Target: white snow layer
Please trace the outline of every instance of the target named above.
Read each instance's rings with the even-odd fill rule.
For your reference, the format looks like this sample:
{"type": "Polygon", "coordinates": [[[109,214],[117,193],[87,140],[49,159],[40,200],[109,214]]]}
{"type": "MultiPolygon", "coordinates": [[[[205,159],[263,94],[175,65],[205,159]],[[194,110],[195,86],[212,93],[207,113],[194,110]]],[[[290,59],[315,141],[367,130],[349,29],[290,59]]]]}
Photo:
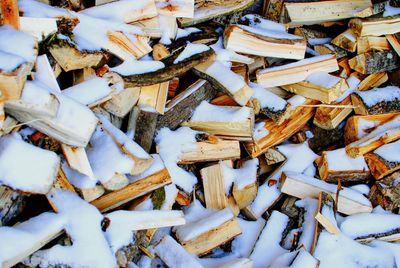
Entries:
{"type": "Polygon", "coordinates": [[[179,63],[195,55],[209,50],[210,48],[209,46],[202,44],[198,44],[188,43],[184,49],[173,62],[175,64],[179,63]]]}
{"type": "Polygon", "coordinates": [[[374,153],[378,155],[384,159],[388,161],[396,163],[400,162],[400,140],[398,140],[398,141],[387,144],[384,145],[375,150],[374,153]]]}
{"type": "Polygon", "coordinates": [[[388,87],[380,88],[375,88],[370,90],[364,91],[357,91],[356,93],[368,107],[374,106],[375,105],[381,102],[385,102],[398,101],[400,100],[400,88],[395,86],[386,86],[388,87]]]}
{"type": "Polygon", "coordinates": [[[252,109],[244,106],[239,108],[226,106],[213,105],[206,101],[202,101],[199,106],[196,107],[190,120],[194,122],[233,122],[245,122],[251,118],[252,109]]]}

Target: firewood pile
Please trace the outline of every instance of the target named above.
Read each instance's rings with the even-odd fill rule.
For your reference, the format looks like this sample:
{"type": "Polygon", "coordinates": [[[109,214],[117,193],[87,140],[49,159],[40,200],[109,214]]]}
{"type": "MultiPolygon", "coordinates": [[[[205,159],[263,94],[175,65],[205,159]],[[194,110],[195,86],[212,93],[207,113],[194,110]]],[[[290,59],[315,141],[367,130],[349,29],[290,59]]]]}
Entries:
{"type": "Polygon", "coordinates": [[[391,0],[332,0],[328,1],[262,0],[118,0],[1,0],[0,22],[0,267],[169,267],[173,268],[206,267],[280,268],[287,267],[315,268],[320,267],[400,267],[400,2],[391,0]]]}

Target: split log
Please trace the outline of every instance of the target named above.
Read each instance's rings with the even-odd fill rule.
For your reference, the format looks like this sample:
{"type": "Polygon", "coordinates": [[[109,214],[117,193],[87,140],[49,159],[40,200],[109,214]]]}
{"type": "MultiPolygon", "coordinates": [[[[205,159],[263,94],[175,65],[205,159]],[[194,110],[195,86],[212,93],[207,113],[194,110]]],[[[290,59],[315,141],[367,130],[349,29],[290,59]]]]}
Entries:
{"type": "Polygon", "coordinates": [[[265,153],[265,158],[267,162],[268,165],[271,165],[283,162],[287,159],[285,155],[280,152],[279,151],[277,148],[269,148],[265,153]]]}
{"type": "Polygon", "coordinates": [[[386,72],[379,72],[371,74],[362,80],[358,86],[357,90],[362,91],[363,91],[376,87],[378,87],[384,83],[387,82],[388,78],[388,76],[386,72]]]}
{"type": "Polygon", "coordinates": [[[370,115],[362,116],[353,116],[348,119],[346,123],[344,134],[344,141],[346,145],[358,140],[375,129],[378,126],[390,120],[399,114],[395,113],[389,113],[387,114],[370,115]]]}
{"type": "Polygon", "coordinates": [[[285,38],[285,32],[281,33],[283,37],[279,38],[274,37],[273,35],[269,36],[267,34],[263,35],[257,32],[248,26],[229,25],[224,32],[224,40],[226,49],[231,49],[236,52],[267,57],[275,57],[293,59],[303,59],[305,54],[306,46],[306,40],[298,38],[296,39],[289,39],[295,36],[288,34],[288,39],[285,38]],[[242,28],[247,27],[249,28],[242,28]]]}
{"type": "Polygon", "coordinates": [[[182,123],[182,126],[187,126],[195,130],[206,132],[212,135],[223,138],[227,139],[242,140],[251,140],[253,131],[254,121],[254,110],[248,107],[236,107],[232,106],[216,107],[211,107],[213,106],[209,104],[204,103],[200,105],[206,105],[204,110],[196,110],[193,116],[189,121],[182,123]],[[222,115],[225,114],[231,114],[231,121],[213,121],[213,119],[218,117],[218,114],[222,115]],[[238,114],[248,113],[248,117],[243,120],[235,121],[235,113],[238,114]],[[210,113],[210,115],[204,114],[206,113],[210,113]],[[214,112],[211,111],[214,108],[214,112]]]}
{"type": "Polygon", "coordinates": [[[219,17],[230,14],[234,13],[239,12],[251,6],[256,0],[248,0],[242,1],[232,0],[228,0],[223,2],[214,2],[200,1],[195,7],[194,14],[194,18],[179,18],[178,21],[180,26],[183,27],[191,26],[197,24],[219,17]]]}
{"type": "Polygon", "coordinates": [[[176,17],[185,18],[193,18],[194,14],[194,0],[186,0],[178,2],[171,2],[163,0],[159,0],[156,5],[158,9],[158,13],[161,14],[168,15],[176,17]]]}
{"type": "Polygon", "coordinates": [[[398,32],[398,28],[400,24],[400,16],[396,16],[392,17],[376,17],[361,19],[356,18],[349,21],[349,27],[359,36],[380,36],[390,34],[394,34],[398,32]]]}
{"type": "Polygon", "coordinates": [[[2,15],[3,23],[9,25],[13,27],[18,31],[20,27],[19,14],[18,4],[17,0],[3,0],[5,1],[1,1],[1,11],[2,15]]]}
{"type": "Polygon", "coordinates": [[[335,201],[334,200],[330,194],[324,192],[320,192],[318,196],[318,206],[317,213],[315,216],[315,218],[322,227],[327,231],[332,234],[338,235],[340,232],[335,222],[331,222],[331,216],[335,217],[334,212],[335,201]],[[330,215],[328,214],[333,213],[330,215]]]}
{"type": "Polygon", "coordinates": [[[115,95],[109,100],[102,104],[102,107],[108,112],[118,117],[124,118],[132,109],[134,105],[135,106],[139,99],[140,92],[140,88],[138,87],[132,87],[130,88],[126,88],[122,91],[115,95]]]}
{"type": "Polygon", "coordinates": [[[188,223],[186,225],[176,228],[175,232],[179,242],[188,252],[201,256],[209,252],[215,248],[229,241],[241,233],[240,227],[236,219],[228,207],[227,208],[214,213],[209,216],[194,222],[188,223]],[[213,225],[211,228],[206,224],[213,219],[213,225]]]}
{"type": "Polygon", "coordinates": [[[331,151],[324,151],[319,159],[316,161],[321,179],[328,182],[333,183],[338,183],[339,180],[345,184],[349,183],[362,182],[370,177],[370,171],[363,157],[352,158],[347,155],[344,148],[331,151]]]}
{"type": "MultiPolygon", "coordinates": [[[[141,20],[131,23],[129,23],[140,28],[146,37],[147,36],[153,38],[161,38],[163,34],[170,39],[174,39],[176,35],[178,27],[176,19],[172,16],[164,15],[159,14],[159,15],[154,17],[141,20]]],[[[153,46],[153,51],[155,49],[153,46]]]]}
{"type": "Polygon", "coordinates": [[[8,100],[19,99],[26,80],[28,75],[30,74],[33,67],[33,63],[24,63],[15,70],[9,73],[4,71],[0,70],[0,102],[8,100]]]}
{"type": "Polygon", "coordinates": [[[351,105],[351,99],[352,98],[348,97],[342,101],[338,103],[337,102],[338,107],[319,107],[316,109],[315,116],[313,122],[315,125],[321,128],[329,130],[330,129],[334,129],[354,110],[351,108],[344,108],[340,106],[343,105],[351,105]]]}
{"type": "Polygon", "coordinates": [[[358,11],[354,14],[355,17],[364,18],[384,12],[385,8],[386,5],[389,4],[389,1],[385,0],[381,1],[372,1],[372,6],[362,10],[358,11]]]}
{"type": "Polygon", "coordinates": [[[26,196],[21,194],[6,187],[0,185],[0,226],[6,226],[22,212],[26,204],[26,196]]]}
{"type": "Polygon", "coordinates": [[[167,99],[169,83],[169,81],[168,81],[156,84],[147,86],[142,86],[140,89],[140,93],[139,98],[137,104],[140,107],[147,109],[149,108],[160,114],[164,114],[164,111],[167,99]]]}
{"type": "Polygon", "coordinates": [[[262,15],[263,13],[263,16],[270,20],[278,22],[280,21],[281,13],[282,15],[283,5],[284,0],[270,0],[268,1],[264,1],[264,5],[262,15]]]}
{"type": "Polygon", "coordinates": [[[304,81],[293,84],[280,86],[284,89],[292,93],[298,94],[308,98],[321,101],[328,104],[334,101],[340,97],[348,88],[348,86],[346,82],[343,78],[339,78],[328,74],[322,74],[318,73],[318,76],[313,76],[312,81],[310,77],[304,81]]]}
{"type": "Polygon", "coordinates": [[[151,111],[146,111],[146,110],[136,106],[132,110],[129,116],[128,125],[128,130],[133,131],[134,133],[134,140],[147,152],[149,152],[152,146],[156,128],[158,114],[151,111]]]}
{"type": "Polygon", "coordinates": [[[367,153],[372,151],[385,144],[395,141],[400,138],[400,116],[396,115],[391,119],[382,124],[375,129],[371,132],[360,139],[351,143],[345,147],[347,154],[352,157],[356,157],[367,153]]]}
{"type": "Polygon", "coordinates": [[[394,211],[398,211],[400,207],[400,184],[397,183],[396,180],[400,175],[400,171],[396,171],[390,175],[378,181],[372,186],[369,194],[369,198],[374,206],[381,205],[385,210],[394,211]]]}
{"type": "Polygon", "coordinates": [[[331,41],[331,43],[350,52],[355,52],[358,44],[357,41],[357,37],[353,32],[351,29],[349,29],[347,30],[336,37],[331,41]]]}
{"type": "Polygon", "coordinates": [[[146,37],[135,35],[128,36],[121,32],[108,32],[107,35],[109,40],[112,46],[108,48],[110,52],[124,60],[127,58],[127,53],[138,59],[151,52],[152,50],[151,46],[148,43],[148,38],[146,37]]]}
{"type": "MultiPolygon", "coordinates": [[[[166,67],[156,71],[142,74],[131,75],[123,77],[125,83],[125,87],[130,87],[145,86],[160,83],[171,80],[175,77],[181,75],[196,66],[214,57],[215,53],[212,49],[206,51],[192,56],[176,64],[166,63],[166,67]]],[[[169,59],[170,62],[172,59],[167,58],[166,61],[169,59]]]]}
{"type": "Polygon", "coordinates": [[[214,60],[216,58],[209,58],[208,60],[194,67],[193,72],[201,78],[206,80],[210,82],[213,86],[231,96],[239,105],[243,106],[247,104],[253,94],[253,90],[247,85],[242,77],[238,75],[233,72],[228,68],[219,62],[214,60]]]}
{"type": "MultiPolygon", "coordinates": [[[[336,185],[327,183],[320,180],[297,173],[283,173],[281,180],[281,191],[286,194],[300,198],[317,198],[321,191],[325,192],[332,196],[335,200],[336,196],[336,185]]],[[[339,197],[337,201],[338,211],[347,215],[350,215],[364,212],[368,213],[372,211],[372,206],[368,200],[362,194],[347,188],[339,192],[339,197]]]]}
{"type": "MultiPolygon", "coordinates": [[[[279,144],[291,136],[298,131],[313,117],[314,113],[314,107],[297,107],[291,117],[285,121],[280,125],[278,125],[270,119],[262,120],[264,122],[263,129],[264,134],[263,136],[253,140],[253,142],[247,142],[244,146],[252,158],[257,157],[266,151],[273,146],[279,144]]],[[[303,104],[308,105],[312,105],[318,103],[313,100],[308,100],[303,104]]]]}
{"type": "Polygon", "coordinates": [[[163,127],[168,127],[174,129],[178,127],[181,123],[188,120],[192,116],[193,112],[198,105],[203,101],[209,101],[215,97],[218,91],[207,82],[203,80],[199,80],[191,85],[176,96],[169,102],[167,103],[164,115],[158,117],[157,125],[157,129],[161,129],[163,127]]]}
{"type": "Polygon", "coordinates": [[[262,70],[258,70],[256,75],[257,77],[257,83],[263,86],[268,87],[278,86],[296,83],[304,80],[311,74],[317,72],[333,72],[339,70],[335,55],[324,55],[302,60],[297,62],[281,66],[268,68],[262,70]]]}
{"type": "Polygon", "coordinates": [[[102,212],[111,210],[120,206],[132,200],[164,186],[172,182],[167,170],[163,168],[163,170],[131,183],[127,186],[119,190],[106,194],[95,200],[90,203],[95,206],[102,212]]]}
{"type": "Polygon", "coordinates": [[[392,51],[382,51],[380,52],[369,52],[357,55],[357,56],[349,60],[349,64],[352,69],[360,73],[365,74],[369,74],[386,71],[391,71],[395,69],[400,67],[400,59],[396,52],[392,51]]]}
{"type": "Polygon", "coordinates": [[[314,50],[318,53],[322,55],[331,54],[335,54],[337,59],[340,59],[347,56],[348,52],[345,50],[337,46],[330,44],[323,44],[321,45],[316,45],[314,46],[314,50]]]}
{"type": "Polygon", "coordinates": [[[214,144],[207,142],[196,142],[194,148],[191,148],[182,153],[178,161],[179,164],[190,164],[200,162],[206,162],[222,160],[231,160],[240,158],[240,146],[238,141],[230,141],[218,140],[218,142],[214,144]]]}
{"type": "Polygon", "coordinates": [[[223,209],[228,207],[228,199],[225,192],[225,184],[223,175],[222,170],[222,166],[219,164],[217,164],[201,169],[200,172],[203,183],[205,202],[207,208],[219,209],[223,209]]]}
{"type": "Polygon", "coordinates": [[[61,148],[65,158],[67,161],[69,166],[73,169],[91,178],[95,178],[94,177],[93,171],[91,167],[86,153],[85,148],[79,147],[73,147],[63,144],[61,144],[61,148]]]}
{"type": "Polygon", "coordinates": [[[386,37],[391,46],[396,52],[400,57],[400,35],[398,34],[393,34],[391,35],[386,35],[386,37]]]}
{"type": "Polygon", "coordinates": [[[165,264],[172,268],[180,268],[184,267],[199,268],[203,267],[194,256],[190,254],[183,248],[170,236],[166,235],[158,242],[154,248],[155,252],[165,264]]]}
{"type": "Polygon", "coordinates": [[[368,8],[372,6],[371,1],[367,0],[357,0],[353,1],[339,0],[335,0],[335,2],[329,1],[320,1],[316,2],[312,1],[292,2],[285,2],[284,5],[285,11],[286,11],[290,22],[295,25],[316,24],[321,22],[342,20],[345,19],[352,18],[357,11],[368,8]]]}
{"type": "Polygon", "coordinates": [[[357,38],[357,54],[360,54],[373,51],[382,51],[389,50],[391,49],[390,45],[388,41],[389,40],[384,37],[366,36],[362,37],[357,38]]]}
{"type": "Polygon", "coordinates": [[[380,147],[374,151],[365,155],[365,159],[367,162],[372,174],[377,181],[396,171],[400,169],[400,159],[398,155],[400,144],[400,140],[395,142],[386,144],[380,147]]]}
{"type": "Polygon", "coordinates": [[[354,110],[356,114],[367,115],[374,115],[378,114],[391,113],[399,111],[400,103],[400,88],[388,86],[384,88],[377,88],[366,91],[358,92],[351,94],[352,104],[356,107],[354,110]]]}

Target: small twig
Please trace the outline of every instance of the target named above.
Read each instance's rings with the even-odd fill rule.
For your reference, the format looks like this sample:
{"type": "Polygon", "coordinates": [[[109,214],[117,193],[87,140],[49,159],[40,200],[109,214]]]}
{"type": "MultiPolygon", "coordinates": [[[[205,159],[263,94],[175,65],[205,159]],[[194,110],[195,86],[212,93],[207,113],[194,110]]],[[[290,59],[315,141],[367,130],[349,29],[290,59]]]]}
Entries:
{"type": "Polygon", "coordinates": [[[14,129],[15,128],[30,124],[30,123],[38,121],[46,121],[42,119],[33,119],[35,120],[28,121],[24,123],[22,123],[6,128],[3,129],[3,131],[10,131],[14,129]]]}

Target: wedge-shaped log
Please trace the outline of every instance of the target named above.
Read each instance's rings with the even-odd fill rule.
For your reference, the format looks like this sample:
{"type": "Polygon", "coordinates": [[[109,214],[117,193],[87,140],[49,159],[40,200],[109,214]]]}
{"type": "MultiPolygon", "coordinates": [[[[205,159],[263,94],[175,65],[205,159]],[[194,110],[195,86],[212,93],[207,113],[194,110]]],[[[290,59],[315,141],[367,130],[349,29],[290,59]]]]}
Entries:
{"type": "Polygon", "coordinates": [[[106,194],[95,200],[90,202],[95,206],[101,211],[105,212],[118,207],[138,197],[140,197],[148,193],[171,183],[171,179],[166,168],[160,171],[143,178],[131,183],[127,186],[119,190],[106,194]]]}
{"type": "Polygon", "coordinates": [[[388,76],[386,72],[379,72],[368,75],[367,77],[362,80],[358,86],[358,90],[360,91],[364,91],[375,87],[378,87],[384,83],[387,82],[388,78],[388,76]]]}
{"type": "Polygon", "coordinates": [[[361,19],[356,18],[349,21],[349,27],[359,36],[380,36],[388,34],[394,34],[398,32],[398,28],[400,24],[400,16],[396,16],[392,17],[376,17],[361,19]]]}
{"type": "MultiPolygon", "coordinates": [[[[311,107],[300,107],[302,106],[296,108],[290,118],[285,121],[280,125],[277,125],[274,121],[270,119],[262,120],[263,124],[264,125],[260,126],[262,130],[262,134],[253,137],[253,142],[249,142],[245,144],[245,148],[253,158],[258,156],[265,152],[270,148],[282,142],[291,136],[298,131],[313,117],[315,108],[311,107]]],[[[317,101],[311,100],[307,100],[303,105],[313,105],[317,103],[317,101]]]]}
{"type": "Polygon", "coordinates": [[[126,116],[132,109],[134,105],[136,105],[137,102],[139,98],[140,92],[140,88],[138,87],[132,87],[130,88],[126,88],[122,91],[115,95],[109,100],[102,104],[102,106],[105,110],[114,115],[122,118],[126,116]]]}
{"type": "Polygon", "coordinates": [[[397,183],[396,180],[400,175],[400,171],[396,171],[390,175],[378,181],[372,186],[369,194],[369,198],[374,206],[380,205],[386,210],[393,211],[397,211],[400,206],[400,184],[397,183]]]}
{"type": "Polygon", "coordinates": [[[389,86],[384,88],[376,88],[369,90],[360,92],[356,92],[351,95],[352,103],[355,107],[354,110],[356,114],[365,115],[372,115],[389,113],[398,112],[400,105],[400,88],[393,86],[389,86]]]}
{"type": "Polygon", "coordinates": [[[225,92],[233,98],[236,102],[242,106],[246,105],[250,99],[254,91],[249,87],[241,76],[231,71],[230,69],[219,62],[214,60],[216,58],[209,58],[208,60],[200,64],[196,65],[193,71],[200,77],[208,81],[215,87],[225,92]]]}
{"type": "Polygon", "coordinates": [[[168,265],[168,267],[175,268],[191,267],[196,268],[204,268],[199,262],[193,255],[189,253],[178,243],[170,236],[166,234],[154,248],[155,253],[157,254],[164,263],[168,265]]]}
{"type": "Polygon", "coordinates": [[[396,115],[396,116],[382,124],[375,129],[371,132],[360,139],[351,143],[346,146],[346,152],[352,157],[356,157],[367,153],[372,151],[385,144],[398,140],[400,137],[400,115],[396,115]]]}
{"type": "Polygon", "coordinates": [[[311,74],[317,72],[333,72],[339,69],[336,59],[335,55],[322,55],[298,61],[299,62],[291,63],[286,65],[258,70],[256,75],[257,77],[257,83],[266,87],[278,86],[291,84],[300,82],[304,80],[311,74]]]}
{"type": "Polygon", "coordinates": [[[222,167],[219,163],[202,169],[200,171],[203,183],[205,203],[207,208],[222,209],[228,207],[228,199],[225,192],[225,184],[223,175],[222,171],[222,167]]]}
{"type": "Polygon", "coordinates": [[[110,52],[123,59],[126,59],[128,54],[133,55],[137,59],[138,59],[151,52],[152,50],[151,46],[148,43],[148,38],[143,36],[133,35],[128,36],[121,32],[108,32],[108,36],[109,40],[112,44],[110,48],[109,47],[110,52]]]}
{"type": "Polygon", "coordinates": [[[337,46],[330,44],[322,44],[320,45],[316,45],[314,46],[314,50],[318,53],[322,55],[331,54],[335,54],[337,59],[340,59],[347,56],[348,52],[345,50],[337,46]]]}
{"type": "Polygon", "coordinates": [[[331,41],[331,43],[350,52],[355,52],[357,47],[357,37],[351,29],[349,29],[344,32],[340,34],[331,41]]]}
{"type": "Polygon", "coordinates": [[[369,74],[386,71],[391,71],[399,67],[400,67],[400,59],[396,52],[392,51],[382,51],[380,52],[369,52],[357,55],[357,56],[349,60],[349,64],[352,69],[360,73],[365,74],[369,74]]]}
{"type": "Polygon", "coordinates": [[[400,169],[400,158],[398,153],[400,148],[400,140],[395,142],[386,144],[380,147],[374,151],[365,155],[365,159],[367,162],[372,174],[377,181],[396,171],[400,169]]]}
{"type": "Polygon", "coordinates": [[[209,252],[215,248],[229,241],[241,233],[240,227],[235,217],[230,208],[225,208],[197,221],[188,223],[186,225],[176,228],[175,232],[179,242],[188,252],[199,255],[203,255],[209,252]]]}
{"type": "Polygon", "coordinates": [[[181,27],[185,27],[197,24],[222,16],[238,12],[247,8],[251,6],[255,1],[253,0],[247,0],[239,2],[235,0],[229,0],[222,2],[205,2],[199,1],[198,5],[195,6],[194,14],[194,18],[183,18],[177,19],[181,27]]]}
{"type": "Polygon", "coordinates": [[[357,0],[353,1],[339,0],[335,0],[334,2],[330,1],[320,1],[316,2],[312,1],[296,2],[285,2],[284,5],[285,10],[291,23],[296,25],[301,24],[314,24],[327,21],[334,21],[346,19],[353,17],[355,12],[357,12],[361,9],[372,7],[372,4],[370,0],[357,0]]]}
{"type": "Polygon", "coordinates": [[[335,129],[353,110],[352,108],[345,108],[341,105],[351,105],[351,99],[352,98],[348,97],[338,103],[333,104],[333,107],[319,107],[316,109],[315,116],[312,122],[319,127],[327,130],[331,129],[335,129]],[[337,105],[337,107],[334,106],[337,105]]]}
{"type": "Polygon", "coordinates": [[[218,140],[217,143],[201,142],[196,142],[195,147],[184,151],[181,155],[178,162],[180,164],[187,164],[199,162],[206,162],[222,160],[240,159],[240,146],[238,141],[232,141],[218,140]]]}
{"type": "Polygon", "coordinates": [[[330,103],[334,101],[339,98],[348,87],[346,81],[342,78],[337,77],[330,75],[326,73],[315,73],[310,76],[304,81],[298,83],[287,85],[280,86],[284,89],[290,92],[309,98],[321,101],[325,103],[330,103]]]}
{"type": "Polygon", "coordinates": [[[370,177],[370,172],[366,162],[362,156],[356,158],[352,158],[347,155],[344,148],[331,151],[324,151],[320,159],[316,162],[318,166],[319,174],[322,180],[333,183],[338,183],[339,179],[343,183],[364,181],[370,177]]]}
{"type": "Polygon", "coordinates": [[[61,146],[64,156],[68,163],[70,167],[81,173],[90,177],[94,177],[94,175],[89,162],[85,149],[81,147],[73,147],[63,144],[61,146]]]}
{"type": "Polygon", "coordinates": [[[4,71],[0,70],[0,101],[12,100],[13,99],[18,99],[20,96],[26,80],[32,69],[34,63],[25,63],[20,66],[15,70],[9,73],[4,71]]]}
{"type": "Polygon", "coordinates": [[[379,51],[384,51],[389,50],[391,49],[390,45],[388,41],[389,40],[384,37],[366,36],[362,37],[357,38],[357,54],[360,54],[372,51],[374,50],[379,51]]]}
{"type": "MultiPolygon", "coordinates": [[[[337,185],[324,182],[315,178],[298,173],[286,172],[281,176],[281,192],[300,198],[318,198],[318,196],[321,191],[328,193],[335,199],[336,197],[337,185]]],[[[344,189],[339,192],[339,197],[337,201],[338,211],[343,213],[349,215],[365,212],[372,212],[372,206],[368,199],[358,192],[345,187],[344,189]]]]}
{"type": "Polygon", "coordinates": [[[254,28],[244,25],[231,25],[225,28],[224,37],[225,47],[236,52],[267,57],[273,57],[293,59],[303,59],[305,54],[306,45],[306,41],[302,38],[298,36],[286,33],[285,31],[279,32],[273,30],[254,28]]]}
{"type": "Polygon", "coordinates": [[[366,135],[373,130],[378,126],[390,120],[394,117],[398,115],[397,113],[390,113],[386,114],[373,115],[359,116],[353,116],[348,119],[346,123],[344,134],[344,141],[346,145],[355,141],[361,138],[366,135]]]}
{"type": "Polygon", "coordinates": [[[168,81],[157,84],[146,86],[141,87],[140,90],[140,94],[139,99],[137,103],[137,105],[145,109],[148,108],[155,111],[160,114],[164,114],[165,107],[167,99],[169,83],[168,81]]]}
{"type": "Polygon", "coordinates": [[[209,133],[210,134],[229,139],[247,140],[251,140],[254,123],[254,113],[253,109],[246,107],[220,106],[213,105],[203,101],[195,110],[190,120],[182,124],[182,126],[187,126],[193,129],[209,133]]]}
{"type": "Polygon", "coordinates": [[[387,35],[386,36],[387,39],[391,46],[396,52],[400,57],[400,37],[398,33],[397,34],[387,35]]]}

